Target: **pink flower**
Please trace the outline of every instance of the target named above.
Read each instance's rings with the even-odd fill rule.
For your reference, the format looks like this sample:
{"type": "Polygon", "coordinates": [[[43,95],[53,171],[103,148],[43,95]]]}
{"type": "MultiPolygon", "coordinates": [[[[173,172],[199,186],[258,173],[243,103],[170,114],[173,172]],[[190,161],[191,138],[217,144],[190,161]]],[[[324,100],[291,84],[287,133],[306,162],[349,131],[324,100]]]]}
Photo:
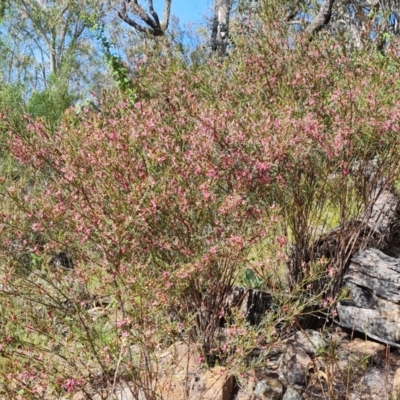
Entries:
{"type": "Polygon", "coordinates": [[[276,237],[278,238],[276,239],[280,247],[284,247],[286,244],[286,238],[282,236],[278,236],[280,237],[276,237]]]}
{"type": "Polygon", "coordinates": [[[244,240],[242,236],[231,236],[229,240],[231,244],[240,249],[243,249],[245,244],[244,240]]]}
{"type": "Polygon", "coordinates": [[[84,384],[82,379],[77,379],[72,377],[67,379],[66,380],[61,387],[68,392],[72,392],[84,384]]]}
{"type": "Polygon", "coordinates": [[[214,246],[210,248],[209,253],[210,254],[215,255],[217,252],[217,248],[218,247],[214,246]]]}
{"type": "Polygon", "coordinates": [[[332,305],[334,302],[334,300],[332,296],[328,296],[324,301],[323,303],[323,307],[327,307],[332,305]]]}

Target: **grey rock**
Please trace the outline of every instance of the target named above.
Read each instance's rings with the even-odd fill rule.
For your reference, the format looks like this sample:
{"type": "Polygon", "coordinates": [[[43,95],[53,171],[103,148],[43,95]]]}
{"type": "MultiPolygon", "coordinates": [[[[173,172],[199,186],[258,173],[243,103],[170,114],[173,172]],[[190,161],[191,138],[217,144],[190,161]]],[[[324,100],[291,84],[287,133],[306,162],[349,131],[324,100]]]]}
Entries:
{"type": "Polygon", "coordinates": [[[339,319],[336,321],[340,326],[357,331],[383,343],[400,348],[400,326],[399,322],[400,308],[400,296],[398,288],[400,279],[400,261],[388,256],[376,249],[371,248],[358,253],[352,257],[348,270],[344,278],[344,283],[349,292],[348,299],[338,304],[337,309],[339,319]]]}
{"type": "Polygon", "coordinates": [[[287,383],[289,385],[305,385],[308,371],[312,363],[311,359],[302,347],[297,347],[293,345],[289,344],[287,347],[287,351],[282,356],[280,362],[280,372],[283,378],[287,383]]]}
{"type": "Polygon", "coordinates": [[[282,399],[283,390],[283,386],[281,382],[280,382],[278,378],[271,377],[266,377],[257,383],[255,388],[253,394],[257,400],[278,400],[282,399]]]}
{"type": "Polygon", "coordinates": [[[288,342],[290,341],[290,343],[297,347],[298,346],[303,348],[308,355],[314,356],[319,349],[324,349],[327,345],[326,341],[325,341],[320,332],[313,330],[308,329],[304,331],[298,331],[288,342]]]}
{"type": "Polygon", "coordinates": [[[385,397],[389,397],[388,395],[390,392],[388,385],[387,378],[387,371],[374,369],[367,372],[361,381],[361,386],[365,388],[365,394],[370,396],[374,398],[378,398],[377,396],[381,396],[379,398],[384,399],[385,397]]]}
{"type": "Polygon", "coordinates": [[[302,400],[303,398],[303,396],[297,390],[292,387],[288,387],[282,399],[283,400],[302,400]]]}

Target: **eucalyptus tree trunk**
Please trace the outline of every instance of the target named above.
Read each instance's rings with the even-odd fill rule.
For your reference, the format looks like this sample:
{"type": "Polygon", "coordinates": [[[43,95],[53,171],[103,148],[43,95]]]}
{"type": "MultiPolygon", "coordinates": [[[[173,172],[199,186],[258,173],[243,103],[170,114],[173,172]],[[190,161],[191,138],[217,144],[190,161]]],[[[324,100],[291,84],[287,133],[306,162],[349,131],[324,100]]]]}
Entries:
{"type": "Polygon", "coordinates": [[[220,55],[224,55],[227,49],[229,36],[229,24],[230,12],[232,0],[215,0],[214,18],[213,20],[211,40],[212,51],[220,55]]]}

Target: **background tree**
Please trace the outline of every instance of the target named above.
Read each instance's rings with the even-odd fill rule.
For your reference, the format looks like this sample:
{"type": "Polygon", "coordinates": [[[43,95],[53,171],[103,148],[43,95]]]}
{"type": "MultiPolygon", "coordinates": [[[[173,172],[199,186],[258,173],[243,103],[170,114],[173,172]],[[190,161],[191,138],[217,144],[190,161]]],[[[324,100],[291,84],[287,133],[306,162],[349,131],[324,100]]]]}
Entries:
{"type": "Polygon", "coordinates": [[[339,35],[345,38],[347,45],[353,48],[360,48],[372,42],[378,43],[378,49],[385,45],[388,39],[388,35],[399,34],[399,26],[400,4],[398,0],[325,0],[321,2],[307,1],[288,2],[286,6],[288,10],[286,20],[291,24],[295,25],[297,32],[304,32],[311,37],[318,32],[324,29],[327,34],[332,35],[339,35]]]}
{"type": "Polygon", "coordinates": [[[73,81],[77,88],[88,79],[89,65],[93,66],[93,56],[96,55],[95,47],[90,37],[88,15],[94,13],[99,14],[99,8],[94,9],[89,3],[84,3],[73,0],[57,0],[44,2],[35,0],[19,0],[8,4],[3,22],[4,30],[8,33],[6,38],[9,48],[9,75],[3,78],[9,81],[29,81],[29,86],[33,89],[40,90],[49,86],[49,79],[51,75],[63,75],[71,85],[73,81]]]}
{"type": "MultiPolygon", "coordinates": [[[[12,2],[6,0],[2,3],[3,7],[1,46],[2,55],[0,69],[2,84],[9,89],[13,85],[20,92],[21,104],[24,113],[30,114],[33,118],[44,117],[54,128],[64,111],[80,98],[85,98],[92,89],[101,85],[108,73],[102,60],[100,50],[90,27],[106,13],[104,7],[89,1],[81,2],[70,0],[41,1],[37,0],[19,0],[12,2]]],[[[4,101],[1,107],[8,108],[4,101]]],[[[10,103],[10,108],[14,109],[10,103]]]]}

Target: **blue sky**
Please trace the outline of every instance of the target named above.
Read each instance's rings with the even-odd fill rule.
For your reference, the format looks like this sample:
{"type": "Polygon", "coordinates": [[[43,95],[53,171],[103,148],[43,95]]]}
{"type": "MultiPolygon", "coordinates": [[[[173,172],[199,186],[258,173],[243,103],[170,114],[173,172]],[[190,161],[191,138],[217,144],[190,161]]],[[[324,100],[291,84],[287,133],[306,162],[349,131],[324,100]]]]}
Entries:
{"type": "MultiPolygon", "coordinates": [[[[209,15],[212,9],[214,1],[212,0],[172,0],[171,14],[177,16],[179,19],[181,24],[184,25],[189,22],[200,24],[204,22],[204,16],[209,15]]],[[[159,16],[162,16],[164,4],[164,0],[154,0],[154,6],[159,16]]],[[[143,2],[144,5],[148,2],[143,2]]]]}

